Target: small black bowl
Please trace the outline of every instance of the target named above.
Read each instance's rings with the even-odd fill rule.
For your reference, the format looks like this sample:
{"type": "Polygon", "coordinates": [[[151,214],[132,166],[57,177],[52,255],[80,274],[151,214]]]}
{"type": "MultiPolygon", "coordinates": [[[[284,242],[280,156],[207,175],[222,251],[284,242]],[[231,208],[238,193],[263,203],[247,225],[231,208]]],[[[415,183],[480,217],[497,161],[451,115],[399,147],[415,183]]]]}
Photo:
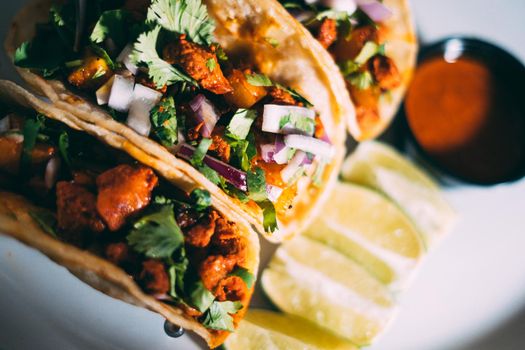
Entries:
{"type": "MultiPolygon", "coordinates": [[[[517,108],[525,124],[525,67],[521,62],[509,53],[501,48],[485,41],[474,38],[453,36],[422,47],[418,56],[418,66],[429,59],[440,57],[449,63],[461,58],[471,58],[486,65],[497,79],[510,87],[512,104],[517,108]]],[[[461,184],[491,185],[518,180],[525,176],[525,156],[521,157],[524,161],[511,172],[499,178],[487,180],[471,179],[449,169],[444,168],[419,145],[416,138],[409,125],[405,107],[403,102],[399,112],[399,121],[407,133],[409,149],[416,150],[416,156],[421,156],[423,162],[430,166],[444,184],[454,185],[461,184]]],[[[525,148],[521,151],[525,154],[525,148]]]]}

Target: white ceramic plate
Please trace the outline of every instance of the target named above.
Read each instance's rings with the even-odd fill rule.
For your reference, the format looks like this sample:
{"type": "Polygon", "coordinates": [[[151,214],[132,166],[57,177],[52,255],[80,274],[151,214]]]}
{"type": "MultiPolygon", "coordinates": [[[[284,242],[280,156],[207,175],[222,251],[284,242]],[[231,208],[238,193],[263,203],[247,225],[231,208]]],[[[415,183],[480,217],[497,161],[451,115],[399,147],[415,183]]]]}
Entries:
{"type": "MultiPolygon", "coordinates": [[[[525,318],[519,311],[525,308],[525,180],[516,183],[489,188],[469,187],[451,188],[446,194],[461,216],[456,229],[428,258],[408,292],[403,296],[401,312],[389,331],[371,350],[492,349],[505,350],[525,348],[525,318]]],[[[188,335],[178,339],[170,338],[163,333],[163,320],[160,316],[113,299],[83,284],[64,269],[41,254],[0,234],[0,349],[200,349],[203,343],[188,335]]],[[[436,40],[451,34],[468,34],[487,39],[509,50],[525,62],[525,28],[523,20],[525,0],[418,0],[413,3],[421,37],[426,41],[436,40]]],[[[0,3],[0,33],[5,34],[9,20],[23,2],[5,2],[0,3]]],[[[4,54],[0,60],[0,77],[18,80],[4,54]]],[[[267,299],[257,290],[252,306],[269,307],[267,299]]],[[[275,247],[265,242],[261,262],[264,267],[275,247]]]]}

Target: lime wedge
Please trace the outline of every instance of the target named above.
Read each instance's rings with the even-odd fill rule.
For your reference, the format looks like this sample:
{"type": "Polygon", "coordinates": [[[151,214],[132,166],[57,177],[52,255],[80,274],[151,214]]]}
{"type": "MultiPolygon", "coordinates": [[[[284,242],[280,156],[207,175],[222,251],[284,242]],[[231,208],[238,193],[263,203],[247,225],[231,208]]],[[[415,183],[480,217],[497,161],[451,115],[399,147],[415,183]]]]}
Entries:
{"type": "Polygon", "coordinates": [[[331,194],[328,202],[321,211],[322,213],[307,230],[304,235],[327,245],[358,263],[381,282],[396,291],[402,288],[411,277],[425,251],[421,236],[407,216],[394,204],[378,193],[367,188],[346,183],[338,183],[331,194]]]}
{"type": "Polygon", "coordinates": [[[357,350],[356,346],[326,331],[319,328],[307,321],[297,317],[270,311],[264,310],[251,309],[237,328],[236,332],[230,335],[226,340],[225,347],[229,350],[266,349],[292,350],[313,349],[357,350]]]}
{"type": "Polygon", "coordinates": [[[456,214],[443,197],[437,185],[425,172],[418,168],[391,147],[375,141],[369,141],[360,144],[352,154],[344,162],[341,175],[344,180],[372,188],[383,193],[395,202],[411,219],[424,237],[427,246],[431,246],[449,231],[455,222],[456,214]]]}
{"type": "Polygon", "coordinates": [[[384,330],[396,311],[393,301],[386,287],[378,282],[353,261],[329,247],[304,237],[296,237],[278,249],[268,268],[262,273],[262,286],[268,296],[277,307],[286,313],[307,319],[320,327],[360,346],[369,344],[376,336],[384,330]]]}

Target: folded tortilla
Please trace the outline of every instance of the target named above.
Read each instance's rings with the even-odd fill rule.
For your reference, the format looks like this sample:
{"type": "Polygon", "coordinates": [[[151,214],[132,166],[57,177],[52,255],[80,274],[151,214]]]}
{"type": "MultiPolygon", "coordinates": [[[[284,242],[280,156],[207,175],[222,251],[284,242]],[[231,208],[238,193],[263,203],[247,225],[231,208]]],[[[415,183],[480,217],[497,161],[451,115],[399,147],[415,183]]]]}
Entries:
{"type": "MultiPolygon", "coordinates": [[[[172,323],[198,334],[213,348],[223,343],[229,332],[210,330],[183,312],[180,308],[166,304],[143,292],[136,282],[123,270],[105,259],[57,239],[46,233],[30,214],[36,207],[19,195],[0,190],[0,233],[6,234],[40,251],[59,264],[65,267],[84,282],[110,296],[131,304],[148,309],[161,315],[172,323]]],[[[47,117],[60,121],[74,129],[87,131],[102,141],[120,150],[124,150],[146,165],[156,169],[159,174],[169,179],[178,179],[172,182],[176,187],[183,182],[186,191],[201,187],[198,183],[180,174],[121,136],[106,129],[84,121],[57,108],[48,102],[33,95],[12,82],[0,80],[0,99],[3,103],[35,110],[47,117]]],[[[228,206],[213,202],[213,208],[229,221],[234,221],[238,229],[239,235],[246,239],[247,246],[245,266],[256,277],[259,261],[259,238],[246,221],[232,213],[228,206]]],[[[253,286],[241,302],[246,306],[237,313],[241,319],[247,309],[253,290],[253,286]]]]}
{"type": "MultiPolygon", "coordinates": [[[[136,149],[140,149],[150,161],[152,167],[185,189],[186,182],[191,181],[207,189],[212,195],[215,203],[229,207],[233,215],[243,217],[259,232],[274,241],[282,241],[305,228],[321,206],[336,178],[345,153],[346,120],[355,114],[339,70],[327,52],[320,47],[307,31],[288,14],[277,2],[254,0],[205,0],[210,15],[217,23],[216,39],[231,59],[249,60],[253,67],[276,82],[296,89],[313,104],[335,149],[334,156],[323,172],[320,186],[310,183],[298,193],[294,207],[283,216],[278,217],[279,229],[274,233],[265,232],[262,222],[262,210],[257,206],[244,204],[236,198],[230,197],[189,164],[175,156],[157,142],[139,135],[125,125],[116,121],[97,105],[73,93],[62,82],[55,80],[46,80],[27,69],[17,68],[22,78],[38,92],[49,98],[56,107],[94,129],[104,129],[127,145],[123,148],[133,156],[136,149]],[[279,47],[274,47],[268,43],[268,38],[279,38],[279,47]]],[[[5,42],[6,51],[12,58],[17,47],[35,35],[35,24],[48,21],[48,11],[52,0],[35,0],[22,9],[14,19],[5,42]]]]}

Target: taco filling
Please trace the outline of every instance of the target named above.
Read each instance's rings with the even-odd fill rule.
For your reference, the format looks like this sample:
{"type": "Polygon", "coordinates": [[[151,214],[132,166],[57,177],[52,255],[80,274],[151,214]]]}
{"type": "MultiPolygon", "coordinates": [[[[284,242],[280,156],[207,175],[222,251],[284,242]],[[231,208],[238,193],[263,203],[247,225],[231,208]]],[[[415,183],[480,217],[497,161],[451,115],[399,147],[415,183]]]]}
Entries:
{"type": "Polygon", "coordinates": [[[123,122],[140,134],[156,140],[177,156],[188,161],[211,181],[230,195],[262,210],[264,229],[270,233],[277,229],[277,218],[283,220],[292,208],[298,193],[311,184],[320,184],[325,167],[334,155],[334,149],[313,106],[296,91],[272,81],[246,62],[232,62],[213,38],[215,24],[199,0],[128,0],[124,1],[90,1],[80,17],[75,15],[74,1],[51,7],[49,22],[38,26],[34,39],[21,45],[16,51],[14,60],[17,66],[31,69],[46,79],[60,79],[74,91],[81,93],[104,108],[116,119],[123,122]]]}
{"type": "Polygon", "coordinates": [[[44,231],[57,238],[108,260],[126,271],[145,293],[167,304],[182,309],[186,317],[199,322],[219,338],[234,330],[250,300],[254,279],[252,262],[248,261],[249,242],[236,223],[227,220],[212,204],[209,191],[197,189],[187,195],[166,182],[151,169],[132,160],[126,154],[106,146],[94,138],[39,115],[16,111],[0,116],[0,188],[24,195],[40,208],[29,213],[44,231]]]}
{"type": "Polygon", "coordinates": [[[342,0],[328,1],[280,0],[284,7],[312,33],[324,48],[328,50],[338,65],[345,79],[351,97],[356,107],[356,116],[359,124],[365,129],[371,129],[381,118],[379,110],[379,99],[402,84],[402,78],[394,60],[385,53],[385,46],[389,44],[385,41],[386,34],[389,29],[384,23],[392,16],[392,11],[379,0],[342,0]]]}

